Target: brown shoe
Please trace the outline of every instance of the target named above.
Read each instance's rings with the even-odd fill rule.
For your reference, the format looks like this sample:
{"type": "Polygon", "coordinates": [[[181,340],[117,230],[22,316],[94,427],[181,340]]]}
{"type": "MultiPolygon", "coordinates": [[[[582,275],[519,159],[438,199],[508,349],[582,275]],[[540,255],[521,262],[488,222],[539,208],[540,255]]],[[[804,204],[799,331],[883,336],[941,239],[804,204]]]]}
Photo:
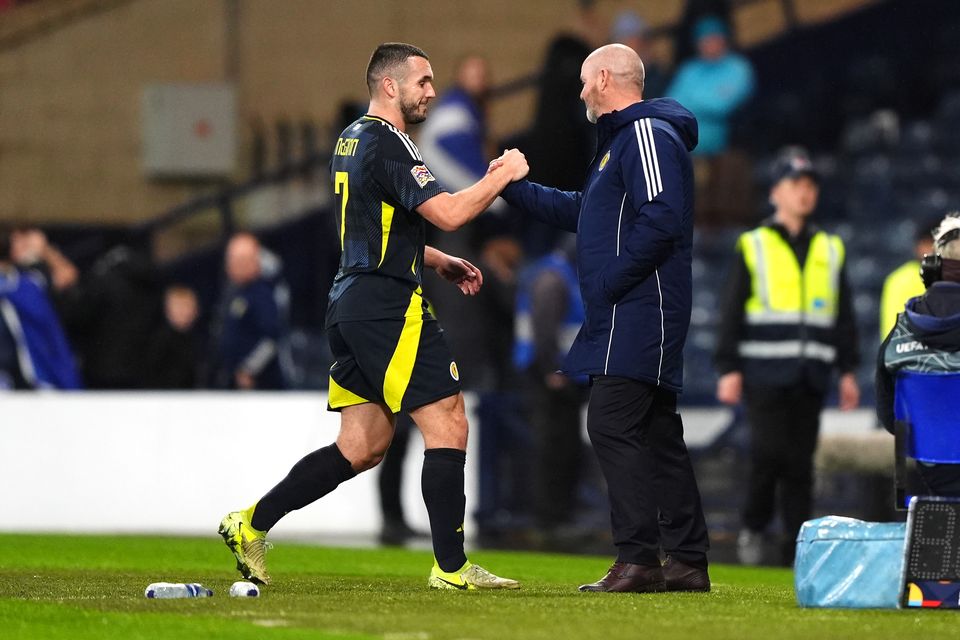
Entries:
{"type": "Polygon", "coordinates": [[[660,567],[620,562],[615,562],[610,568],[605,576],[595,583],[580,585],[579,592],[661,592],[666,590],[666,586],[663,572],[660,567]]]}
{"type": "Polygon", "coordinates": [[[711,584],[707,570],[694,567],[678,561],[672,557],[668,556],[662,568],[667,591],[710,592],[711,584]]]}

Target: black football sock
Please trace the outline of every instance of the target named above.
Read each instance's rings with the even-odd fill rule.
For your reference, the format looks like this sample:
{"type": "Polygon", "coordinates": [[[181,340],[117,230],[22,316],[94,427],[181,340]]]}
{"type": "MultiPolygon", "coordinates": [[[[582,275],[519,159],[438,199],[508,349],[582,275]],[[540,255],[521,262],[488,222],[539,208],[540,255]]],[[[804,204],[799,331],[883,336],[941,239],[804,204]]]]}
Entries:
{"type": "Polygon", "coordinates": [[[254,529],[265,532],[272,528],[283,516],[290,512],[301,508],[331,492],[341,483],[354,477],[356,473],[335,443],[308,454],[296,463],[285,478],[260,499],[254,511],[251,523],[254,529]]]}
{"type": "Polygon", "coordinates": [[[452,573],[463,567],[467,560],[464,550],[464,536],[463,527],[465,508],[464,481],[465,451],[447,448],[435,448],[425,450],[422,472],[422,492],[429,518],[435,557],[441,570],[452,573]]]}

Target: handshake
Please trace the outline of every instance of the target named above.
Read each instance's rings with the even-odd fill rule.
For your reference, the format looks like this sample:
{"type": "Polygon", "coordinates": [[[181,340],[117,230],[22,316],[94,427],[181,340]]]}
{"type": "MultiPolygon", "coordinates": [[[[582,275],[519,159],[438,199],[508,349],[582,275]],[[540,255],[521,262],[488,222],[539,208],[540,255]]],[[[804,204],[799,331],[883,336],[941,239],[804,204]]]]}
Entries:
{"type": "Polygon", "coordinates": [[[516,149],[505,150],[503,154],[489,163],[487,174],[499,171],[504,171],[509,177],[511,181],[515,181],[520,180],[526,176],[529,171],[529,166],[523,153],[516,149]]]}

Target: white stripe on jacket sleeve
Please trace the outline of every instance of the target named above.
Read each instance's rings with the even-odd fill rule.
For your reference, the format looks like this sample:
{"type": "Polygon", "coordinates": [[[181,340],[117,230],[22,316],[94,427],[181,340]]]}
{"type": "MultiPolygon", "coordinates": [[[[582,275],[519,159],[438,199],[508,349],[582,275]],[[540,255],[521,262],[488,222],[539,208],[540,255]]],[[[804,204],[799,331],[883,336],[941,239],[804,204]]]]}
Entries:
{"type": "Polygon", "coordinates": [[[648,200],[652,200],[663,191],[662,181],[659,167],[659,163],[651,124],[649,119],[641,119],[634,123],[642,166],[647,190],[648,200]]]}

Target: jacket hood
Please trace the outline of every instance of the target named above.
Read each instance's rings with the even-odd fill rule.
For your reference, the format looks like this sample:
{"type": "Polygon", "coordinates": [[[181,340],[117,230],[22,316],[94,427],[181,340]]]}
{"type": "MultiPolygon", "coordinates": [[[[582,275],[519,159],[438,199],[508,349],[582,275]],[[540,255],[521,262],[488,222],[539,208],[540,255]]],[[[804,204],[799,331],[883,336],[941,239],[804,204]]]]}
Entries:
{"type": "Polygon", "coordinates": [[[694,114],[672,98],[656,98],[636,103],[620,111],[615,111],[605,114],[598,119],[598,134],[601,139],[618,129],[642,118],[654,118],[666,121],[671,125],[683,141],[688,151],[694,150],[698,141],[698,125],[694,114]]]}
{"type": "Polygon", "coordinates": [[[906,306],[907,321],[918,340],[931,348],[952,351],[960,350],[960,283],[940,281],[933,284],[924,295],[910,299],[906,306]]]}

